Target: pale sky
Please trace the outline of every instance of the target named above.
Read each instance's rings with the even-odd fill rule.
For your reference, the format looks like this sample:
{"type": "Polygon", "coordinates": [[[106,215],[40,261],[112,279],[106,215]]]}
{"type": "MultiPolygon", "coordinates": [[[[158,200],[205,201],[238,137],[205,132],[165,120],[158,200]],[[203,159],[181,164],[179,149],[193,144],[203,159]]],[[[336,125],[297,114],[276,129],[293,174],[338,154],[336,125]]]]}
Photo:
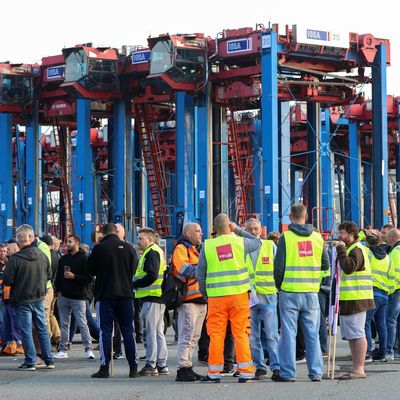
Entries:
{"type": "Polygon", "coordinates": [[[63,1],[37,0],[5,0],[1,6],[2,19],[1,23],[2,37],[0,44],[0,61],[8,60],[14,63],[40,61],[43,56],[60,54],[62,48],[88,42],[120,48],[124,45],[146,45],[146,38],[150,35],[155,36],[161,33],[186,33],[201,32],[214,38],[216,34],[224,29],[232,29],[249,26],[254,28],[257,23],[278,23],[283,29],[285,25],[301,24],[313,29],[332,30],[343,32],[370,33],[377,37],[391,40],[391,65],[388,69],[388,94],[400,95],[400,33],[399,14],[395,11],[393,3],[385,0],[347,1],[298,1],[291,0],[265,1],[189,0],[183,1],[139,0],[130,2],[121,0],[71,0],[63,1]]]}

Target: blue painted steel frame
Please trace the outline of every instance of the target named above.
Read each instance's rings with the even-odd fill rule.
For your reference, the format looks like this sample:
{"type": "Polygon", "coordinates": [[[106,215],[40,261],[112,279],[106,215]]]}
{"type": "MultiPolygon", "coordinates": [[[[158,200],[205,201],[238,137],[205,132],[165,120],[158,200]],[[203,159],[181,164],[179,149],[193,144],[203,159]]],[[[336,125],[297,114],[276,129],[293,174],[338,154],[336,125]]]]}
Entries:
{"type": "Polygon", "coordinates": [[[372,69],[372,78],[373,82],[372,89],[373,119],[373,174],[374,216],[373,223],[376,228],[380,228],[383,225],[388,223],[389,198],[388,195],[388,157],[387,112],[387,91],[386,68],[386,45],[379,45],[372,69]]]}
{"type": "Polygon", "coordinates": [[[262,215],[263,197],[262,178],[262,155],[261,151],[262,147],[261,140],[261,121],[258,119],[254,119],[254,135],[253,150],[254,148],[253,157],[254,181],[255,182],[254,189],[254,212],[257,218],[260,218],[262,215]]]}
{"type": "Polygon", "coordinates": [[[367,163],[363,163],[363,194],[364,208],[363,212],[364,220],[364,228],[367,228],[371,223],[371,202],[372,198],[371,183],[371,165],[368,161],[367,163]]]}
{"type": "Polygon", "coordinates": [[[176,95],[176,191],[177,195],[176,200],[176,214],[174,228],[172,233],[174,236],[181,234],[182,222],[187,222],[194,221],[194,186],[195,179],[194,171],[195,167],[194,140],[194,106],[193,97],[184,92],[177,92],[176,95]]]}
{"type": "Polygon", "coordinates": [[[278,58],[277,53],[277,36],[276,32],[268,32],[264,31],[261,35],[262,48],[261,63],[261,82],[262,86],[261,109],[261,131],[263,159],[263,178],[264,202],[262,218],[263,225],[267,226],[268,232],[279,230],[279,203],[278,180],[278,99],[277,62],[278,58]]]}
{"type": "Polygon", "coordinates": [[[90,142],[90,126],[91,128],[90,111],[91,101],[86,99],[77,99],[77,137],[75,155],[76,153],[76,176],[72,179],[73,183],[74,202],[73,207],[74,223],[75,233],[81,237],[83,243],[92,244],[91,236],[94,229],[94,197],[93,184],[92,161],[92,150],[90,142]]]}
{"type": "MultiPolygon", "coordinates": [[[[17,226],[21,225],[25,222],[26,216],[25,181],[25,171],[26,167],[25,158],[25,141],[18,138],[17,141],[17,153],[16,157],[17,169],[17,180],[16,184],[17,202],[17,210],[16,217],[17,219],[16,224],[17,226]]],[[[19,128],[17,125],[16,132],[19,132],[19,128]]]]}
{"type": "Polygon", "coordinates": [[[330,231],[334,225],[334,215],[332,215],[332,210],[334,208],[333,197],[333,179],[334,165],[333,158],[330,146],[331,127],[330,120],[330,112],[329,107],[321,111],[321,141],[320,146],[321,168],[321,207],[326,211],[323,211],[322,229],[325,231],[330,231]]]}
{"type": "Polygon", "coordinates": [[[209,237],[210,229],[210,224],[212,200],[212,196],[210,192],[210,187],[212,164],[210,159],[211,151],[211,133],[209,128],[210,124],[210,119],[211,109],[209,91],[207,87],[206,93],[199,95],[198,100],[196,124],[196,168],[197,178],[196,197],[197,207],[196,220],[198,220],[205,237],[209,237]]]}
{"type": "Polygon", "coordinates": [[[41,148],[39,145],[39,134],[38,113],[37,104],[34,102],[32,106],[32,113],[31,118],[27,121],[26,130],[26,191],[26,223],[32,226],[36,234],[40,235],[41,231],[39,223],[40,192],[39,185],[39,163],[41,148]]]}
{"type": "Polygon", "coordinates": [[[361,198],[360,189],[361,185],[360,162],[360,150],[358,128],[358,123],[354,122],[349,122],[349,157],[347,165],[349,169],[347,174],[346,172],[347,199],[348,207],[346,211],[346,218],[355,222],[359,227],[360,221],[360,210],[361,198]]]}
{"type": "Polygon", "coordinates": [[[14,205],[13,200],[14,187],[13,183],[12,166],[12,115],[10,114],[0,113],[0,149],[2,150],[2,154],[0,158],[0,219],[0,241],[4,241],[12,237],[13,215],[13,209],[14,205]]]}
{"type": "Polygon", "coordinates": [[[289,224],[290,222],[289,216],[290,212],[291,200],[290,166],[290,102],[279,102],[279,129],[280,133],[279,138],[279,186],[280,220],[281,224],[289,224]]]}

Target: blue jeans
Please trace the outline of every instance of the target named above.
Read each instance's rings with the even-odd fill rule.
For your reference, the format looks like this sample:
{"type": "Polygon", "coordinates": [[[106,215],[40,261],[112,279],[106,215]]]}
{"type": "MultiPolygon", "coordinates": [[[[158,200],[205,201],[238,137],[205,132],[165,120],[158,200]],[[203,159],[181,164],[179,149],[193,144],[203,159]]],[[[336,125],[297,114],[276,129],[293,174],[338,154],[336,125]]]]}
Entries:
{"type": "Polygon", "coordinates": [[[327,323],[326,319],[327,315],[326,311],[327,309],[327,304],[329,304],[329,293],[323,292],[325,291],[320,290],[319,294],[318,292],[318,296],[320,307],[320,321],[319,336],[320,340],[321,350],[324,354],[328,352],[328,336],[327,323]]]}
{"type": "Polygon", "coordinates": [[[396,290],[393,294],[389,296],[387,311],[386,321],[387,325],[387,343],[386,352],[393,355],[393,348],[395,344],[397,328],[397,320],[400,313],[400,290],[396,290]]]}
{"type": "Polygon", "coordinates": [[[279,297],[279,303],[281,322],[281,334],[279,344],[279,351],[281,375],[283,379],[295,379],[296,375],[296,338],[298,321],[300,322],[304,337],[308,369],[310,378],[322,378],[322,373],[323,361],[319,338],[320,316],[320,307],[318,299],[318,293],[294,293],[281,291],[279,297]]]}
{"type": "Polygon", "coordinates": [[[35,328],[40,345],[42,358],[47,362],[54,361],[51,352],[51,345],[46,324],[45,309],[44,301],[39,301],[37,302],[23,304],[16,307],[17,318],[21,333],[23,346],[25,353],[25,363],[29,365],[34,365],[36,361],[36,353],[32,333],[32,321],[35,328]]]}
{"type": "Polygon", "coordinates": [[[378,295],[374,295],[375,309],[368,310],[366,316],[365,331],[368,345],[367,350],[368,353],[372,351],[372,345],[371,322],[374,317],[376,329],[378,333],[379,337],[379,355],[384,358],[385,354],[387,345],[387,334],[386,317],[386,313],[388,302],[388,298],[378,295]]]}
{"type": "Polygon", "coordinates": [[[261,302],[251,308],[251,330],[250,341],[252,357],[257,369],[267,369],[265,361],[263,348],[261,340],[261,323],[264,328],[268,353],[270,362],[269,366],[272,371],[279,370],[280,368],[278,348],[279,342],[277,308],[277,295],[273,294],[267,295],[257,294],[261,302]]]}

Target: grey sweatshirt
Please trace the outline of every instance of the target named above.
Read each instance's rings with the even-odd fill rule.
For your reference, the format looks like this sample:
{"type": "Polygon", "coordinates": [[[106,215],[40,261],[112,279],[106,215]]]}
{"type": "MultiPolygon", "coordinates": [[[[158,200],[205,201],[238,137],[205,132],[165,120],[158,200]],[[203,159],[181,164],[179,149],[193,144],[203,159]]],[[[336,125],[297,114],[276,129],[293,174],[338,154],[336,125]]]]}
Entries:
{"type": "MultiPolygon", "coordinates": [[[[206,297],[206,289],[205,284],[207,272],[207,264],[206,259],[204,253],[204,246],[200,253],[199,260],[197,266],[196,276],[198,280],[201,293],[206,297]]],[[[246,232],[246,237],[244,237],[244,256],[243,265],[245,265],[247,256],[261,247],[261,240],[250,234],[246,232]]],[[[243,231],[238,228],[235,231],[235,233],[243,231]]]]}

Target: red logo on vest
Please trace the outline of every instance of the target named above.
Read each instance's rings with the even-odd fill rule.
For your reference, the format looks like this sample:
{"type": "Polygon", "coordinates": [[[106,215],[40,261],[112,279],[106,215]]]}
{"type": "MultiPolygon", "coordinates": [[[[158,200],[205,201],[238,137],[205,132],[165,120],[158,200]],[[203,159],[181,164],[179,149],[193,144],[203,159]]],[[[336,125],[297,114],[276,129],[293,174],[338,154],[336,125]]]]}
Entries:
{"type": "Polygon", "coordinates": [[[270,264],[270,260],[269,257],[262,257],[262,264],[270,264]]]}
{"type": "Polygon", "coordinates": [[[313,256],[313,252],[312,243],[311,241],[305,241],[303,242],[298,242],[298,253],[300,257],[308,257],[313,256]]]}
{"type": "Polygon", "coordinates": [[[218,256],[219,261],[223,261],[234,258],[233,257],[233,252],[232,248],[230,244],[226,244],[228,245],[218,246],[216,249],[218,256]]]}

